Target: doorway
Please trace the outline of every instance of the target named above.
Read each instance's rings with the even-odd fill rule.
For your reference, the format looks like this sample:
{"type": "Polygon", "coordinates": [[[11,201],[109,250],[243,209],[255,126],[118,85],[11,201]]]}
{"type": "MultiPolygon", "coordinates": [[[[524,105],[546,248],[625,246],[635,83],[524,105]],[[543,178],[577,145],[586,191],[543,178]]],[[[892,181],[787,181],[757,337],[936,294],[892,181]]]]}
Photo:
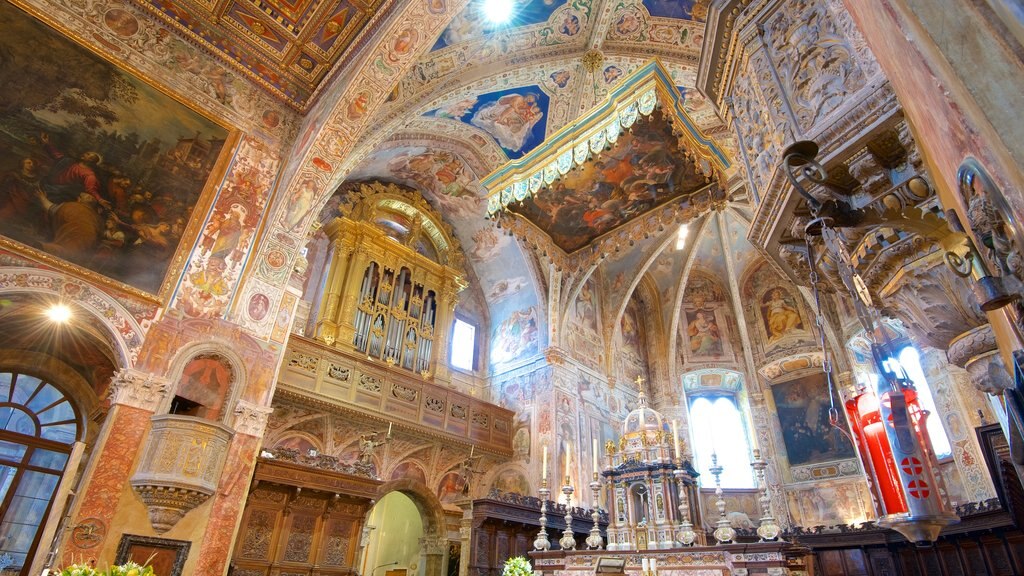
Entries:
{"type": "Polygon", "coordinates": [[[369,535],[360,566],[360,573],[364,576],[424,576],[424,563],[425,557],[422,543],[424,535],[424,525],[419,508],[410,496],[398,491],[392,491],[380,499],[371,510],[366,525],[369,535]]]}

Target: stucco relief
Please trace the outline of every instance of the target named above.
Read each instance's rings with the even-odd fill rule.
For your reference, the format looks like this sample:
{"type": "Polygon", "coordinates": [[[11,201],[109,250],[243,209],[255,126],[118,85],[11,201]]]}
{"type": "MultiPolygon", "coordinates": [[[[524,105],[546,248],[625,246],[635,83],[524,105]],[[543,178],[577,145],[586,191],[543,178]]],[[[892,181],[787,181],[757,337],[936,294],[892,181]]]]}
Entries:
{"type": "Polygon", "coordinates": [[[855,58],[855,47],[841,32],[823,0],[802,0],[797,2],[782,2],[778,11],[765,25],[765,33],[773,61],[802,131],[807,131],[844,101],[846,95],[855,92],[865,85],[866,79],[863,69],[855,58]]]}

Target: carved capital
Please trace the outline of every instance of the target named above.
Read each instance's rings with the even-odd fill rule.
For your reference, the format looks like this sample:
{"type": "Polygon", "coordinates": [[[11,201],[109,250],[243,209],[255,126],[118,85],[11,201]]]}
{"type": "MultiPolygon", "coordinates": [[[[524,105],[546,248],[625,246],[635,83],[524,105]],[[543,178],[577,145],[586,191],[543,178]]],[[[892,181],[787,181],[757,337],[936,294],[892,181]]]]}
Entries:
{"type": "Polygon", "coordinates": [[[261,438],[265,430],[270,415],[273,411],[273,407],[262,406],[243,400],[239,400],[236,405],[234,412],[235,415],[233,425],[234,430],[238,433],[261,438]]]}
{"type": "Polygon", "coordinates": [[[960,335],[950,342],[947,357],[950,363],[964,368],[977,357],[998,349],[995,335],[990,324],[986,323],[970,330],[960,335]]]}
{"type": "Polygon", "coordinates": [[[169,390],[169,381],[164,378],[158,377],[150,373],[145,373],[137,370],[125,368],[116,373],[111,381],[109,394],[112,403],[135,407],[155,413],[169,390]]]}
{"type": "Polygon", "coordinates": [[[545,349],[544,352],[545,359],[549,364],[557,366],[563,366],[568,355],[564,349],[552,346],[545,349]]]}

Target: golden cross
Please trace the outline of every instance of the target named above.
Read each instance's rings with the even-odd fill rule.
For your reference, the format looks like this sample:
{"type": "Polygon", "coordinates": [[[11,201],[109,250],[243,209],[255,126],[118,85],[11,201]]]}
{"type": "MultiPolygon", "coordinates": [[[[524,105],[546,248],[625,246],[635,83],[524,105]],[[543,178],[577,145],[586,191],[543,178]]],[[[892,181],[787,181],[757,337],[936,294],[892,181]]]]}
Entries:
{"type": "Polygon", "coordinates": [[[638,390],[642,392],[643,390],[644,379],[641,375],[637,375],[635,382],[638,388],[638,390]]]}

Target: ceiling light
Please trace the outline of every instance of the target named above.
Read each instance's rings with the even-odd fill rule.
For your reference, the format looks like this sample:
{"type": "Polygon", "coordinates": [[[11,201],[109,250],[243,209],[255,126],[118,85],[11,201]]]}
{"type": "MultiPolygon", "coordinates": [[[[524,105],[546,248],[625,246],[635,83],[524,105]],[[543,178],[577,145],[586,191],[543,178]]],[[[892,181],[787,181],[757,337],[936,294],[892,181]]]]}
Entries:
{"type": "Polygon", "coordinates": [[[505,24],[510,20],[513,12],[513,6],[514,0],[484,0],[482,7],[483,15],[488,22],[494,24],[505,24]]]}
{"type": "Polygon", "coordinates": [[[45,311],[45,315],[53,322],[61,324],[68,322],[72,316],[72,311],[66,304],[54,304],[45,311]]]}
{"type": "Polygon", "coordinates": [[[688,234],[688,229],[687,224],[683,223],[679,228],[677,234],[675,246],[675,250],[680,250],[684,248],[686,243],[686,239],[688,234]]]}

